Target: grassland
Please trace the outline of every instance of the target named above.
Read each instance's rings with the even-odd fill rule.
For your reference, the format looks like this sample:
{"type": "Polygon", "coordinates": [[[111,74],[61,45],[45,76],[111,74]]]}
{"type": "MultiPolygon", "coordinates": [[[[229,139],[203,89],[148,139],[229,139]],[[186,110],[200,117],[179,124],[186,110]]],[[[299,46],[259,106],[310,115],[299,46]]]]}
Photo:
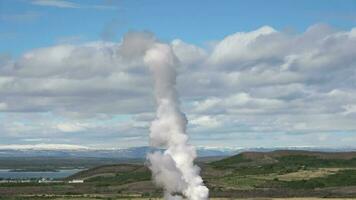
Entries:
{"type": "MultiPolygon", "coordinates": [[[[277,151],[266,153],[250,152],[244,153],[221,160],[205,163],[197,163],[202,169],[201,173],[210,191],[210,196],[217,198],[292,198],[324,198],[328,197],[337,198],[345,198],[356,197],[356,153],[331,153],[288,151],[277,151]]],[[[24,183],[0,184],[0,195],[7,199],[15,199],[19,196],[23,199],[120,199],[149,198],[153,199],[162,197],[162,190],[158,188],[152,183],[149,169],[141,164],[116,164],[95,167],[78,173],[64,180],[81,179],[85,180],[83,184],[55,183],[57,184],[24,183]]]]}
{"type": "Polygon", "coordinates": [[[70,168],[68,169],[79,168],[92,168],[98,166],[114,164],[123,163],[143,163],[143,160],[131,159],[133,160],[127,160],[108,158],[101,158],[83,157],[79,158],[75,157],[66,157],[62,158],[58,157],[0,157],[0,169],[16,169],[26,171],[54,171],[60,169],[65,169],[70,168]]]}

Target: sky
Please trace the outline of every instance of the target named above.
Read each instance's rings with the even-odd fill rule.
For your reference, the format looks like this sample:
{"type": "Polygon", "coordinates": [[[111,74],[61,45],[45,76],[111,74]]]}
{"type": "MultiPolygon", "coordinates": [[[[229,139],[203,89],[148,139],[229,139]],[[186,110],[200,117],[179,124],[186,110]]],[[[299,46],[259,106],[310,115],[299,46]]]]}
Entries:
{"type": "Polygon", "coordinates": [[[177,88],[181,101],[181,106],[188,119],[188,131],[193,145],[212,147],[356,147],[356,0],[314,0],[280,0],[224,1],[206,0],[202,1],[128,0],[87,0],[0,0],[0,146],[13,145],[60,145],[85,146],[93,148],[117,148],[148,145],[149,124],[155,117],[155,106],[151,77],[143,61],[144,54],[151,45],[158,42],[169,44],[179,61],[177,88]]]}

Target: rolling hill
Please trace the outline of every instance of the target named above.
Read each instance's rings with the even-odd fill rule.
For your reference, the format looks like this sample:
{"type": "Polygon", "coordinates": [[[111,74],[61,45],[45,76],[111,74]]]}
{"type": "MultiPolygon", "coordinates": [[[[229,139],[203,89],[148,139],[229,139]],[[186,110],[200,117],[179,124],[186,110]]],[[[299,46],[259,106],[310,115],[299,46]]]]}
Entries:
{"type": "MultiPolygon", "coordinates": [[[[316,152],[306,151],[278,150],[270,152],[245,152],[226,158],[208,163],[198,163],[202,169],[202,175],[213,196],[226,196],[243,197],[246,195],[251,197],[258,196],[278,197],[295,196],[356,196],[356,152],[316,152]]],[[[99,185],[111,186],[115,186],[123,192],[127,191],[139,193],[144,192],[150,194],[157,194],[157,190],[150,180],[151,176],[149,170],[146,166],[131,164],[119,165],[113,165],[103,166],[83,171],[68,178],[71,179],[83,179],[88,183],[95,183],[99,185]],[[140,190],[133,189],[138,183],[140,190]]]]}
{"type": "MultiPolygon", "coordinates": [[[[210,162],[196,162],[201,168],[201,173],[204,179],[205,183],[209,188],[211,197],[232,197],[236,198],[259,197],[356,197],[356,152],[324,152],[292,150],[279,150],[270,152],[244,152],[233,156],[210,162]]],[[[39,195],[44,193],[54,195],[64,195],[68,194],[75,195],[102,194],[118,196],[125,196],[136,195],[146,197],[162,197],[162,190],[156,187],[151,180],[151,174],[147,166],[140,164],[111,164],[96,167],[83,171],[66,178],[65,181],[76,179],[84,180],[84,183],[75,185],[66,183],[49,184],[45,185],[35,184],[30,187],[25,187],[20,185],[9,187],[0,184],[0,196],[5,193],[13,195],[24,195],[30,193],[39,195]]]]}

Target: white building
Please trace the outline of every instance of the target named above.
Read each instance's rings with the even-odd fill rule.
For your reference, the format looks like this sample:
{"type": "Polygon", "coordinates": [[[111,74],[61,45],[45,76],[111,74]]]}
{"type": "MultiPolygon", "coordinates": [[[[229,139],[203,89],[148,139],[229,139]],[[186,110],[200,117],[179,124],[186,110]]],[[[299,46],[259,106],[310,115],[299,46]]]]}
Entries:
{"type": "Polygon", "coordinates": [[[84,180],[77,179],[73,179],[73,180],[68,181],[68,183],[84,183],[84,180]]]}

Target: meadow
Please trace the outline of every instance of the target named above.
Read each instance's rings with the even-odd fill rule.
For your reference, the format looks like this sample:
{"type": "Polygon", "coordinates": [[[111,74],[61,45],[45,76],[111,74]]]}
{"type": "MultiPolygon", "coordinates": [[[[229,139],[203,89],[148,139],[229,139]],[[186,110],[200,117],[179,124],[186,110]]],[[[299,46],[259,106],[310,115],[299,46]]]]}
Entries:
{"type": "MultiPolygon", "coordinates": [[[[201,173],[205,184],[209,187],[211,198],[240,199],[252,198],[267,199],[277,198],[282,199],[293,199],[342,198],[351,198],[356,197],[356,152],[335,153],[296,151],[275,151],[273,152],[247,152],[219,160],[212,159],[197,163],[202,169],[201,173]]],[[[63,179],[63,183],[0,183],[0,196],[4,199],[99,199],[160,199],[163,195],[162,189],[156,187],[151,180],[151,173],[147,166],[141,163],[120,163],[95,166],[63,179]],[[73,184],[67,182],[75,179],[84,181],[84,183],[73,184]]]]}

